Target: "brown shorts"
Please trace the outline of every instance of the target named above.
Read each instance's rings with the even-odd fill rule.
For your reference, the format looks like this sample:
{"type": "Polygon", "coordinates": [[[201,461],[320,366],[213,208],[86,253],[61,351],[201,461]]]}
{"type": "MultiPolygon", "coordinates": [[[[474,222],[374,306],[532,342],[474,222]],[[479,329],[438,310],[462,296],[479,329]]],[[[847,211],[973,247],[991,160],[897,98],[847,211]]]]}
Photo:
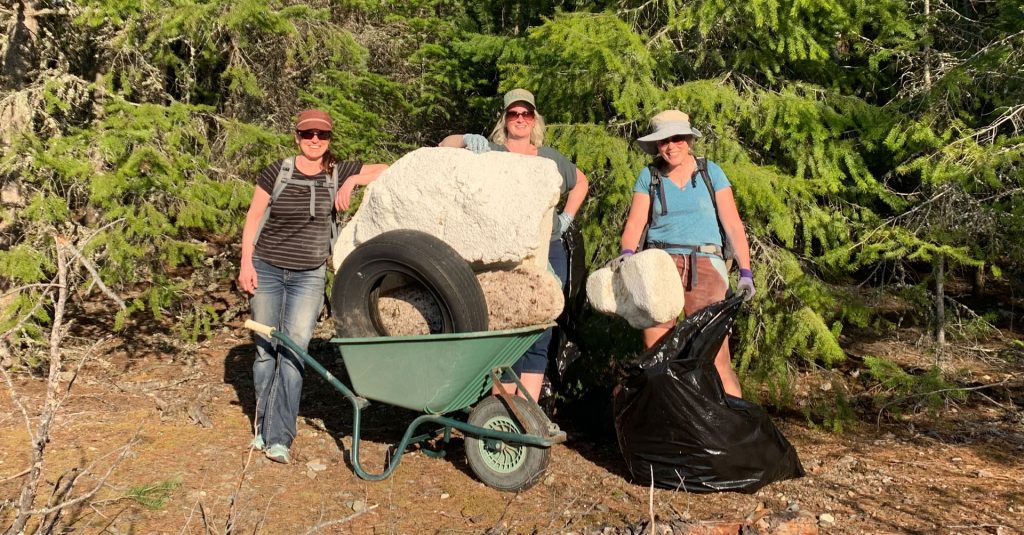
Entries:
{"type": "Polygon", "coordinates": [[[695,287],[691,287],[690,280],[690,255],[671,255],[675,263],[684,287],[684,312],[687,317],[709,305],[724,299],[728,288],[728,283],[723,277],[721,272],[713,265],[711,259],[705,256],[698,255],[696,265],[698,282],[695,287]]]}

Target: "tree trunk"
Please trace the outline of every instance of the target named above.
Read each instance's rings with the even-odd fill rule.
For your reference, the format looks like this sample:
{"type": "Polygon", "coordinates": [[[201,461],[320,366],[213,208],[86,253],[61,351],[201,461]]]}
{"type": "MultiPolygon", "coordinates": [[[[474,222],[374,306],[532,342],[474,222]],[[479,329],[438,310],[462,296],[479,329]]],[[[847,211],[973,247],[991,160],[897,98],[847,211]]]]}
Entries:
{"type": "Polygon", "coordinates": [[[976,267],[973,275],[972,293],[973,297],[979,299],[984,296],[986,284],[985,267],[983,263],[983,265],[976,267]]]}

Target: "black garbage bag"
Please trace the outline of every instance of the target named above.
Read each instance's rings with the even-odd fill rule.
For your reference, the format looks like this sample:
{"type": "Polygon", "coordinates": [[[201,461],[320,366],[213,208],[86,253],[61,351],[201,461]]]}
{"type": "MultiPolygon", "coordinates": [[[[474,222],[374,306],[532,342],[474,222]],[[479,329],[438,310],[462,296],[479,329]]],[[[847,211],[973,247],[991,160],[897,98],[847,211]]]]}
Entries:
{"type": "Polygon", "coordinates": [[[554,394],[560,390],[568,369],[581,355],[579,344],[579,321],[585,301],[585,286],[586,274],[584,240],[578,224],[575,220],[561,237],[561,242],[566,251],[568,278],[563,289],[565,306],[562,312],[556,320],[557,326],[554,330],[548,350],[549,359],[541,394],[542,398],[550,411],[554,399],[554,394]]]}
{"type": "Polygon", "coordinates": [[[696,492],[736,491],[751,493],[771,482],[804,476],[804,472],[795,450],[772,423],[763,409],[753,403],[725,394],[714,364],[715,355],[729,331],[742,300],[742,294],[709,306],[677,325],[655,346],[625,366],[623,378],[613,397],[616,431],[620,448],[630,472],[637,482],[648,484],[652,480],[658,487],[696,492]]]}

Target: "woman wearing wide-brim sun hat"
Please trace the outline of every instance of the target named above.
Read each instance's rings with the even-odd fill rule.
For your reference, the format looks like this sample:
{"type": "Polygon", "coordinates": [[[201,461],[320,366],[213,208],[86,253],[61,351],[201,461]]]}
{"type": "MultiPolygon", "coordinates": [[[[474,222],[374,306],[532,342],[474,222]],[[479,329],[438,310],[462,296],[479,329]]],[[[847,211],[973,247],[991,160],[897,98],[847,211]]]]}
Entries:
{"type": "MultiPolygon", "coordinates": [[[[238,286],[250,295],[251,319],[285,333],[304,350],[311,338],[323,303],[326,267],[335,212],[348,209],[353,189],[375,180],[388,165],[384,164],[366,164],[356,161],[338,161],[329,151],[333,124],[330,114],[312,108],[299,113],[294,127],[294,139],[298,149],[297,155],[274,163],[264,169],[259,176],[243,229],[238,286]]],[[[287,464],[290,459],[290,447],[295,437],[304,366],[302,360],[285,347],[258,333],[255,337],[256,353],[253,369],[256,397],[255,436],[250,446],[264,451],[271,460],[287,464]]]]}
{"type": "MultiPolygon", "coordinates": [[[[740,274],[737,290],[746,293],[748,299],[754,295],[754,291],[748,243],[743,224],[737,209],[731,185],[721,167],[711,161],[706,161],[706,169],[713,191],[709,191],[692,150],[693,144],[702,133],[691,126],[689,115],[677,110],[667,110],[656,115],[651,121],[651,132],[636,140],[641,149],[654,156],[654,163],[641,171],[634,185],[632,201],[620,243],[622,256],[632,255],[638,248],[660,248],[672,255],[684,286],[685,295],[684,312],[688,316],[709,305],[725,298],[729,285],[726,265],[723,255],[723,233],[733,247],[740,274]],[[653,210],[651,190],[652,168],[660,175],[662,187],[655,192],[653,210]],[[644,245],[639,242],[650,217],[650,224],[644,245]]],[[[738,379],[731,366],[727,339],[716,356],[715,363],[727,394],[740,397],[741,393],[738,379]]],[[[675,325],[673,320],[644,330],[643,339],[646,348],[650,348],[675,325]]]]}
{"type": "MultiPolygon", "coordinates": [[[[554,161],[562,179],[560,197],[565,199],[561,211],[556,210],[549,250],[549,263],[564,287],[568,276],[568,260],[561,236],[569,227],[585,199],[589,188],[587,177],[567,158],[556,150],[543,145],[545,133],[544,117],[538,111],[534,95],[526,89],[518,88],[509,91],[504,95],[502,113],[490,136],[490,140],[478,134],[456,134],[446,137],[438,146],[466,148],[476,153],[491,151],[503,151],[546,158],[554,161]]],[[[548,349],[553,331],[549,328],[513,367],[530,396],[536,401],[539,397],[548,360],[548,349]]]]}

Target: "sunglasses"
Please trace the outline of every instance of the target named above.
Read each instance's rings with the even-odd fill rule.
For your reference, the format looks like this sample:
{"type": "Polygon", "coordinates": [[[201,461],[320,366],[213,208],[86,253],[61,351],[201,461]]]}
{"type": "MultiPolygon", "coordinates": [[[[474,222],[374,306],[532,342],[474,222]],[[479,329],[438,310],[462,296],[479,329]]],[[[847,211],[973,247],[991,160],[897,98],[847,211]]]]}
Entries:
{"type": "Polygon", "coordinates": [[[308,140],[312,139],[315,135],[320,140],[331,140],[331,131],[313,130],[302,130],[297,132],[297,134],[301,139],[308,140]]]}
{"type": "Polygon", "coordinates": [[[535,113],[533,110],[519,111],[514,111],[510,110],[505,113],[506,121],[513,121],[522,118],[527,120],[531,120],[535,118],[535,113]]]}
{"type": "Polygon", "coordinates": [[[690,136],[682,135],[675,135],[668,138],[665,138],[657,141],[659,146],[664,145],[671,143],[680,143],[685,141],[689,141],[690,136]]]}

